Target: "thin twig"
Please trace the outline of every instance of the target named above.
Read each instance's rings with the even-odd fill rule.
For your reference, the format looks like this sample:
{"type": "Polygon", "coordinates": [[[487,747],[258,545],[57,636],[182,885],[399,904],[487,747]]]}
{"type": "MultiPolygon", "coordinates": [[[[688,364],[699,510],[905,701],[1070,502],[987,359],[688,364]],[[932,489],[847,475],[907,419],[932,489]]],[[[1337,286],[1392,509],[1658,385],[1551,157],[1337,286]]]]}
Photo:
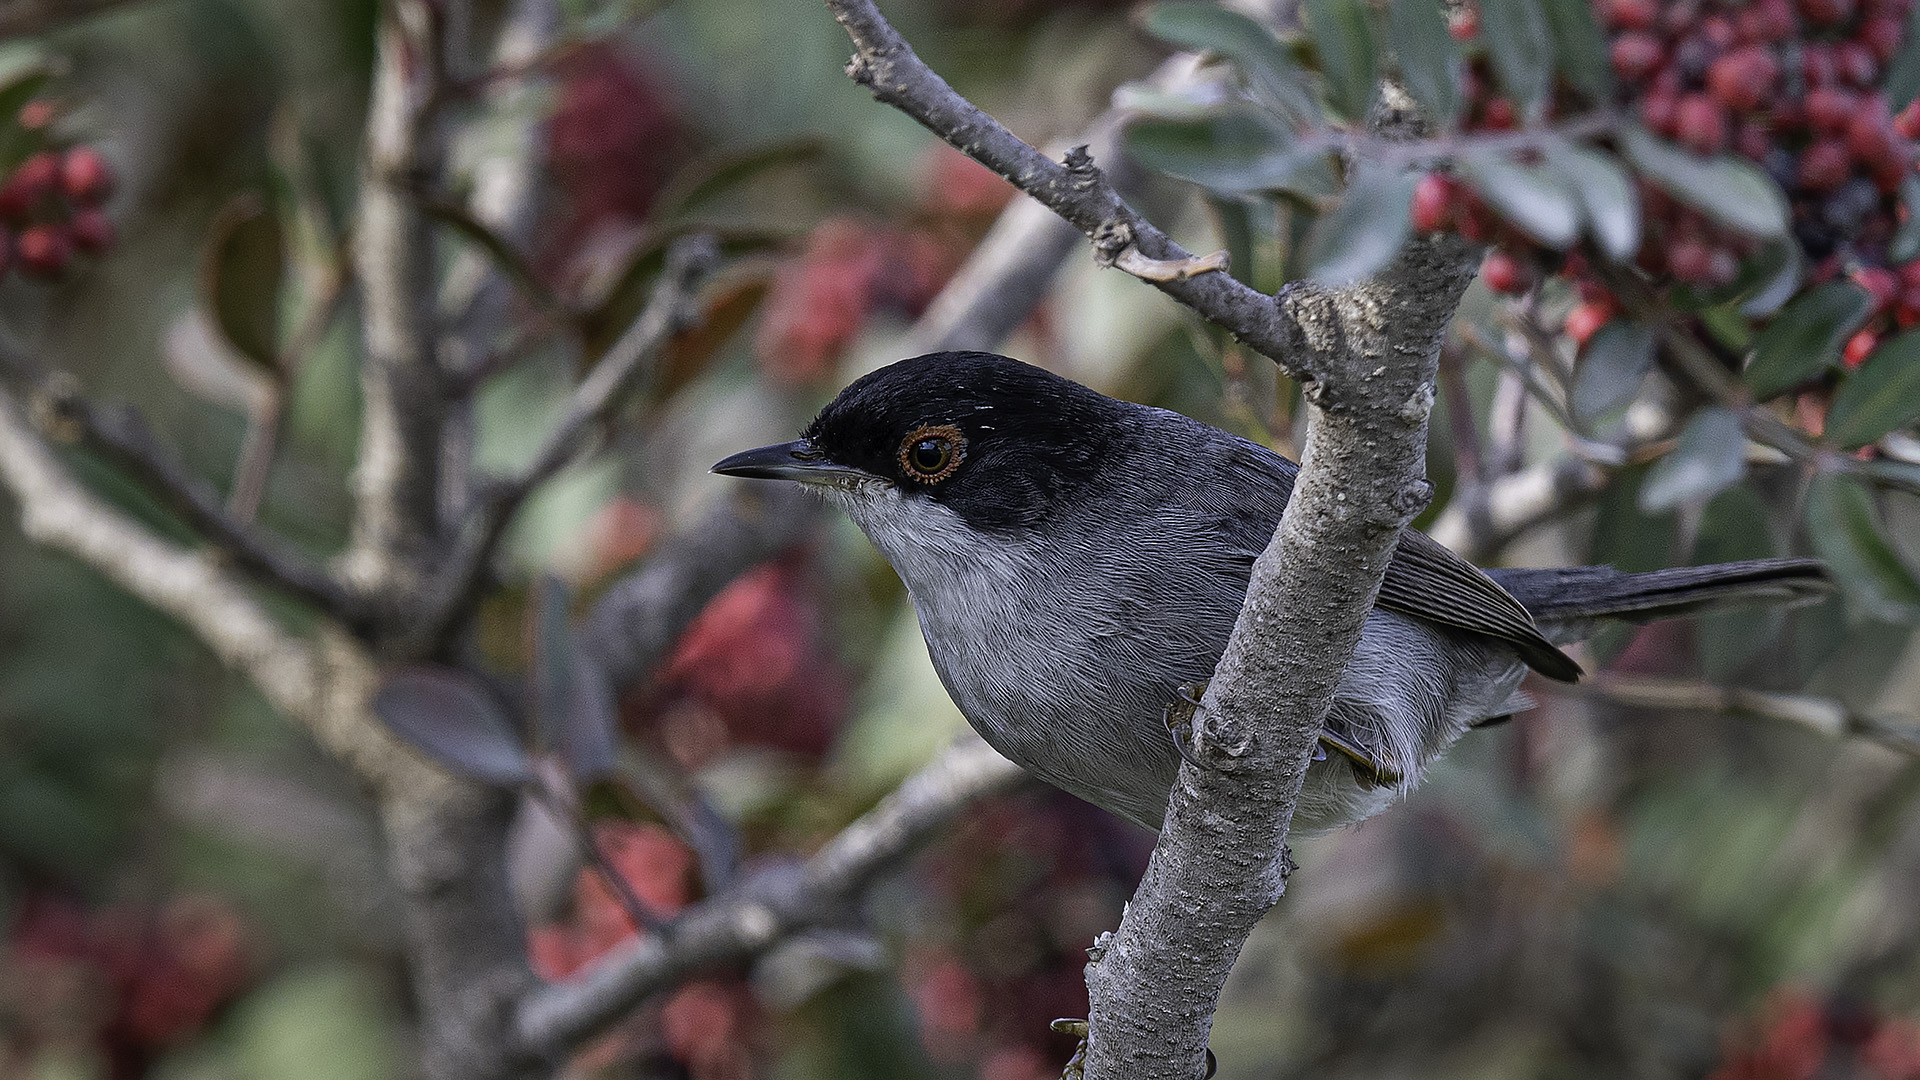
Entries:
{"type": "Polygon", "coordinates": [[[1741,687],[1728,687],[1696,680],[1602,672],[1573,690],[1621,704],[1650,709],[1707,711],[1784,721],[1797,724],[1831,737],[1858,737],[1910,757],[1920,758],[1920,718],[1863,713],[1836,699],[1814,695],[1765,692],[1741,687]]]}
{"type": "Polygon", "coordinates": [[[575,800],[563,800],[542,781],[537,780],[524,786],[524,790],[543,807],[553,819],[566,822],[581,853],[622,909],[636,934],[660,933],[668,921],[637,895],[631,885],[606,854],[575,800]]]}

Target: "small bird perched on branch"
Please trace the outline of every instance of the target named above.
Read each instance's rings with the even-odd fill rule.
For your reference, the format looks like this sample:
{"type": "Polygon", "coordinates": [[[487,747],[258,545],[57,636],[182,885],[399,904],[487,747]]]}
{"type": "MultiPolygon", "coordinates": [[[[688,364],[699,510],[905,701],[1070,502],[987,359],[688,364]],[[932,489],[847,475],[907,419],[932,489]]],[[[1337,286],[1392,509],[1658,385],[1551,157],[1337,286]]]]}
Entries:
{"type": "MultiPolygon", "coordinates": [[[[1262,446],[1176,413],[1113,399],[1039,368],[991,353],[943,352],[900,361],[853,382],[792,442],[745,451],[713,466],[716,473],[805,483],[845,510],[890,561],[913,598],[934,666],[955,703],[990,745],[1040,778],[1147,828],[1158,829],[1184,749],[1168,726],[1168,709],[1210,675],[1235,624],[1255,561],[1275,532],[1299,467],[1262,446]]],[[[1417,531],[1405,530],[1322,728],[1322,757],[1311,766],[1294,819],[1295,830],[1327,830],[1374,815],[1415,786],[1427,765],[1462,733],[1528,707],[1518,688],[1528,668],[1564,682],[1582,671],[1558,646],[1589,634],[1600,620],[1642,621],[1682,614],[1719,602],[1804,601],[1830,590],[1825,570],[1813,559],[1772,559],[1631,574],[1604,567],[1480,570],[1417,531]]]]}

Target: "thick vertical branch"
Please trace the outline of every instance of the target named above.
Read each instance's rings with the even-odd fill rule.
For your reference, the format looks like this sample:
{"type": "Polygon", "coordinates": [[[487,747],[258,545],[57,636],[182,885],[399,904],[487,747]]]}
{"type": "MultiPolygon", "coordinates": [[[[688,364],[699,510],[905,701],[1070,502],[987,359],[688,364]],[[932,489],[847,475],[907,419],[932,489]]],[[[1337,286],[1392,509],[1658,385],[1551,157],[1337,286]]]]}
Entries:
{"type": "Polygon", "coordinates": [[[442,39],[434,7],[418,0],[395,0],[382,18],[369,117],[355,256],[364,311],[363,426],[354,484],[355,513],[351,543],[343,563],[344,574],[360,591],[383,599],[389,622],[399,619],[407,598],[413,595],[438,533],[438,493],[448,389],[435,357],[433,260],[429,224],[408,192],[421,188],[437,169],[437,131],[432,119],[434,92],[441,75],[442,39]]]}

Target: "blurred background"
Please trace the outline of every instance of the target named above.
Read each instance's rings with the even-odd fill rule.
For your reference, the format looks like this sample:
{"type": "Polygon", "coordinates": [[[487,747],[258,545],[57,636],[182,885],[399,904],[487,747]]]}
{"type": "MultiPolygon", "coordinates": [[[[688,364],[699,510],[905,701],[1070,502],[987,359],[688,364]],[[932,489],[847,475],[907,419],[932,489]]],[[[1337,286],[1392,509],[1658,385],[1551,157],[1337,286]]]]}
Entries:
{"type": "MultiPolygon", "coordinates": [[[[1602,676],[1586,688],[1530,687],[1541,707],[1463,741],[1407,803],[1362,826],[1294,843],[1300,873],[1241,957],[1212,1037],[1222,1077],[1920,1077],[1920,588],[1920,502],[1913,479],[1865,488],[1868,519],[1823,539],[1835,502],[1808,517],[1809,460],[1686,426],[1714,403],[1647,349],[1626,384],[1579,349],[1630,306],[1534,234],[1514,235],[1490,182],[1414,196],[1417,227],[1458,227],[1492,203],[1501,270],[1469,292],[1447,365],[1430,466],[1441,495],[1423,522],[1485,563],[1657,566],[1806,551],[1854,559],[1842,595],[1794,613],[1746,612],[1616,634],[1582,656],[1602,676]],[[1577,477],[1512,528],[1472,500],[1521,475],[1577,477]]],[[[603,452],[547,483],[514,520],[475,628],[482,654],[504,671],[528,664],[526,625],[544,579],[588,601],[718,487],[705,467],[731,451],[787,438],[848,379],[905,354],[910,332],[1014,192],[845,79],[846,35],[808,0],[564,1],[552,43],[530,59],[467,73],[452,107],[467,118],[450,158],[470,178],[504,155],[537,160],[538,212],[520,243],[528,281],[503,303],[502,357],[475,390],[474,457],[496,470],[527,461],[579,370],[626,324],[666,237],[702,228],[721,236],[729,258],[704,295],[705,326],[680,337],[603,452]]],[[[349,775],[185,632],[85,567],[24,541],[0,502],[0,1076],[58,1080],[376,1080],[417,1075],[414,1018],[373,812],[349,775]]],[[[6,329],[98,398],[136,403],[194,471],[225,491],[249,485],[260,523],[324,558],[344,545],[358,420],[358,297],[341,283],[374,54],[372,0],[148,0],[5,45],[12,167],[57,150],[68,228],[50,239],[15,230],[0,299],[6,329]],[[303,327],[296,366],[262,373],[223,304],[303,327]],[[269,219],[272,273],[244,260],[269,219]]],[[[687,985],[643,1009],[570,1066],[579,1077],[1032,1079],[1055,1075],[1072,1047],[1047,1021],[1085,1014],[1084,947],[1118,919],[1153,837],[1037,785],[985,801],[870,900],[867,924],[687,985]]],[[[855,528],[821,513],[803,542],[727,587],[679,641],[663,671],[620,703],[627,766],[691,775],[752,860],[806,853],[926,761],[964,726],[933,675],[901,586],[855,528]]],[[[1764,100],[1725,107],[1720,141],[1763,166],[1793,201],[1795,271],[1774,304],[1717,321],[1779,275],[1747,272],[1771,247],[1729,235],[1656,190],[1644,196],[1645,242],[1674,260],[1641,268],[1674,318],[1735,360],[1786,299],[1850,280],[1878,306],[1799,340],[1826,358],[1770,393],[1772,413],[1815,445],[1834,389],[1909,321],[1891,235],[1908,217],[1896,191],[1806,174],[1807,137],[1809,83],[1770,75],[1764,100]],[[1744,294],[1709,295],[1722,251],[1739,260],[1744,294]],[[1865,202],[1849,229],[1826,211],[1844,188],[1865,202]]],[[[1125,4],[1095,0],[912,0],[886,10],[933,68],[1033,144],[1065,146],[1122,96],[1187,124],[1222,83],[1162,66],[1173,48],[1125,4]]],[[[1094,265],[1080,248],[1000,350],[1124,397],[1177,409],[1290,452],[1300,437],[1298,394],[1266,365],[1147,286],[1094,265]]],[[[1158,128],[1141,137],[1128,191],[1192,250],[1233,249],[1238,272],[1271,289],[1305,267],[1328,194],[1228,182],[1196,165],[1225,151],[1158,128]]],[[[1693,96],[1754,3],[1596,6],[1611,66],[1638,74],[1601,103],[1631,112],[1664,85],[1693,96]],[[1660,50],[1644,71],[1617,43],[1638,32],[1660,50]]],[[[597,836],[637,894],[667,913],[699,898],[693,848],[616,784],[587,801],[597,836]]],[[[542,977],[566,977],[633,932],[603,883],[570,867],[556,896],[529,911],[529,955],[542,977]]],[[[1896,32],[1856,91],[1865,109],[1905,34],[1905,4],[1791,6],[1769,49],[1828,50],[1896,32]]],[[[1472,7],[1453,6],[1451,30],[1466,59],[1466,129],[1504,126],[1472,7]]],[[[105,462],[73,450],[66,459],[99,492],[177,540],[191,535],[105,462]]],[[[1920,470],[1899,402],[1885,431],[1828,456],[1920,470]]],[[[1301,13],[1282,3],[1260,14],[1297,32],[1301,13]]],[[[445,259],[473,256],[454,228],[445,259]]]]}

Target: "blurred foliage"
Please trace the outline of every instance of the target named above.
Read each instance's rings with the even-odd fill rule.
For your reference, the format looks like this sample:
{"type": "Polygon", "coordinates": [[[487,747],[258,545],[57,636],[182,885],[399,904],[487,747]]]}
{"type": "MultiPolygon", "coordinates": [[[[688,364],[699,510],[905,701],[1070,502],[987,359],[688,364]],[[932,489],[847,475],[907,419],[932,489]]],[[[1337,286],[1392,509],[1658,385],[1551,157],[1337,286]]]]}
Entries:
{"type": "MultiPolygon", "coordinates": [[[[1818,694],[1920,724],[1919,541],[1908,336],[1847,364],[1873,295],[1859,270],[1794,247],[1798,209],[1763,168],[1619,130],[1506,157],[1468,139],[1499,109],[1557,123],[1632,92],[1597,62],[1616,17],[1572,1],[1485,3],[1463,43],[1434,4],[1280,3],[1271,22],[1199,3],[1123,9],[1091,0],[926,0],[888,13],[952,83],[1037,143],[1073,135],[1115,95],[1136,112],[1128,147],[1142,165],[1199,183],[1147,179],[1136,200],[1197,251],[1224,246],[1258,286],[1366,273],[1416,228],[1423,172],[1444,171],[1473,193],[1523,277],[1471,292],[1460,314],[1460,392],[1435,419],[1432,473],[1443,497],[1478,483],[1470,455],[1524,466],[1620,437],[1649,405],[1668,423],[1598,497],[1520,538],[1508,559],[1646,567],[1817,550],[1847,579],[1846,598],[1783,615],[1741,612],[1613,635],[1586,654],[1622,668],[1818,694]],[[1603,318],[1577,264],[1627,260],[1689,213],[1746,237],[1737,281],[1659,281],[1657,296],[1608,295],[1603,318]],[[1433,151],[1345,172],[1328,152],[1389,67],[1446,122],[1433,151]],[[1660,332],[1676,327],[1761,403],[1707,400],[1660,332]],[[1761,452],[1743,438],[1735,408],[1761,408],[1804,438],[1809,457],[1761,452]],[[1195,82],[1142,82],[1166,50],[1157,41],[1207,53],[1195,82]]],[[[1243,955],[1213,1036],[1223,1076],[1916,1076],[1920,765],[1872,746],[1735,716],[1640,714],[1592,696],[1539,687],[1541,708],[1465,741],[1410,803],[1356,829],[1300,842],[1292,893],[1243,955]]],[[[565,698],[575,614],[713,487],[705,466],[733,449],[784,439],[841,383],[885,360],[1012,192],[843,79],[846,39],[812,0],[566,0],[561,46],[533,73],[547,201],[523,251],[440,215],[444,255],[505,262],[517,287],[476,400],[475,456],[488,471],[524,464],[568,389],[638,310],[673,235],[715,229],[729,256],[702,332],[678,341],[608,455],[563,473],[523,510],[508,543],[509,580],[482,605],[476,644],[490,663],[565,698]]],[[[0,532],[0,902],[10,929],[0,969],[0,1076],[348,1079],[409,1076],[410,1003],[373,821],[347,777],[184,634],[98,576],[0,532]]],[[[201,477],[231,492],[252,431],[276,429],[257,518],[319,557],[343,544],[357,418],[358,300],[330,298],[353,205],[375,5],[304,0],[178,0],[133,5],[40,42],[59,145],[97,147],[115,171],[113,247],[46,280],[0,279],[0,316],[94,394],[137,402],[201,477]]],[[[1118,917],[1151,839],[1053,791],[1027,790],[985,804],[872,900],[865,929],[808,936],[753,966],[680,987],[579,1057],[574,1072],[595,1076],[1035,1078],[1055,1074],[1067,1051],[1045,1021],[1084,1013],[1083,947],[1118,917]]],[[[612,864],[648,907],[667,914],[713,889],[738,857],[766,862],[810,849],[929,757],[961,722],[932,673],[898,582],[852,526],[838,522],[716,598],[653,682],[617,704],[619,754],[583,795],[612,864]]],[[[1299,444],[1299,394],[1269,367],[1136,283],[1077,260],[1004,351],[1288,449],[1299,444]]],[[[603,879],[561,857],[527,888],[531,955],[544,976],[563,976],[631,935],[630,915],[603,879]]],[[[83,450],[65,451],[91,485],[175,538],[186,530],[83,450]]],[[[471,100],[481,134],[453,158],[474,161],[511,123],[471,100]]],[[[498,728],[485,690],[426,681],[498,728]]],[[[505,728],[498,749],[513,772],[529,766],[505,728]]],[[[545,732],[549,750],[599,729],[545,732]]]]}

